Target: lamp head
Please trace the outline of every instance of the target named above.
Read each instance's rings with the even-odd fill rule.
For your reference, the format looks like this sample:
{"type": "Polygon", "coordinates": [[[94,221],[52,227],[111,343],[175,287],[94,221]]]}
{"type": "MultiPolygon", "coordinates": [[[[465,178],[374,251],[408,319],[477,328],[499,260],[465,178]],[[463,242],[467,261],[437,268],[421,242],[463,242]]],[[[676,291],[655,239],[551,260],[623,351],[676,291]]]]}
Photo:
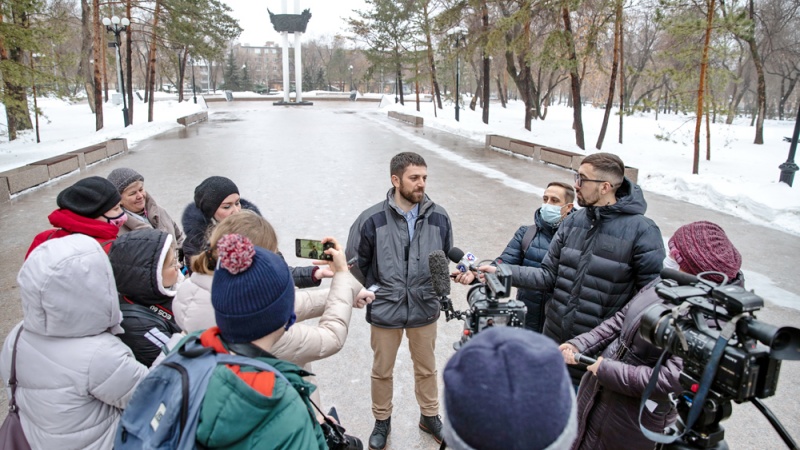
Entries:
{"type": "Polygon", "coordinates": [[[111,22],[116,25],[120,23],[120,18],[117,16],[112,16],[111,21],[111,22]]]}
{"type": "Polygon", "coordinates": [[[106,17],[102,19],[102,21],[103,25],[108,26],[110,26],[112,22],[110,21],[112,20],[106,17]]]}
{"type": "Polygon", "coordinates": [[[122,26],[125,27],[129,26],[130,24],[130,20],[127,18],[122,18],[121,21],[122,26]]]}

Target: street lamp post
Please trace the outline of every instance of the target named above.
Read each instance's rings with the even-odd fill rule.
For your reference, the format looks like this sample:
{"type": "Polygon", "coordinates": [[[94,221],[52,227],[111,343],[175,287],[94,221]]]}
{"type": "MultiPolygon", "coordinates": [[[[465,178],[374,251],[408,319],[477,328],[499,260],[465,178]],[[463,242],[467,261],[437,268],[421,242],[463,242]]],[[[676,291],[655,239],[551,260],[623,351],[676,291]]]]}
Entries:
{"type": "MultiPolygon", "coordinates": [[[[791,187],[793,184],[794,176],[798,169],[798,165],[794,162],[798,140],[800,133],[800,105],[798,105],[798,117],[797,117],[791,142],[789,153],[787,161],[780,165],[781,172],[779,181],[787,184],[791,187]]],[[[788,138],[784,139],[788,141],[788,138]]]]}
{"type": "Polygon", "coordinates": [[[127,30],[127,29],[130,24],[130,19],[124,17],[121,19],[115,15],[110,18],[103,18],[102,22],[105,26],[108,32],[112,32],[115,36],[115,41],[108,45],[116,48],[118,88],[118,91],[122,94],[123,106],[124,126],[126,127],[130,125],[128,114],[127,103],[125,92],[124,79],[122,75],[122,68],[120,46],[121,46],[120,33],[127,30]]]}
{"type": "Polygon", "coordinates": [[[459,42],[465,39],[467,31],[464,27],[458,26],[448,31],[447,34],[455,38],[454,48],[456,48],[456,78],[455,82],[456,86],[455,109],[455,120],[460,121],[459,113],[460,95],[460,88],[459,84],[460,78],[460,69],[458,49],[459,47],[459,42]]]}
{"type": "Polygon", "coordinates": [[[350,91],[352,91],[354,90],[353,81],[353,66],[349,64],[350,85],[350,91]]]}

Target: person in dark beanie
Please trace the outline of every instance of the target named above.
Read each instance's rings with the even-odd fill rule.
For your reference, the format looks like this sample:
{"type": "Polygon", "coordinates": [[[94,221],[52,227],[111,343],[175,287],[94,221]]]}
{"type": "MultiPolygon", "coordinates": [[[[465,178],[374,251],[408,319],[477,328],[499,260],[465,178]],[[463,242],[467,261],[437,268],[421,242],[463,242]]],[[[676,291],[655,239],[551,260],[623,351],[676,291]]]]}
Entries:
{"type": "Polygon", "coordinates": [[[457,450],[566,450],[572,446],[577,430],[577,425],[574,389],[558,348],[552,340],[530,330],[508,327],[495,327],[485,329],[466,344],[448,361],[443,373],[445,410],[443,429],[444,443],[450,448],[457,450]]]}
{"type": "MultiPolygon", "coordinates": [[[[662,301],[656,292],[656,285],[661,281],[659,277],[649,284],[620,311],[592,330],[577,336],[560,346],[564,360],[569,364],[575,364],[574,353],[578,352],[597,358],[597,362],[589,366],[581,381],[578,393],[578,409],[579,429],[575,449],[622,448],[634,450],[654,449],[656,444],[645,437],[640,429],[638,420],[641,398],[662,350],[645,341],[639,333],[642,315],[649,307],[662,301]]],[[[719,272],[723,275],[703,276],[721,283],[725,277],[730,282],[743,286],[740,254],[719,225],[702,221],[681,226],[668,241],[669,252],[663,266],[693,275],[705,272],[719,272]]],[[[677,412],[669,394],[680,394],[683,390],[678,380],[683,364],[681,358],[669,354],[659,373],[655,390],[642,413],[641,422],[649,430],[661,432],[677,420],[677,412]]]]}
{"type": "Polygon", "coordinates": [[[199,339],[202,345],[220,353],[232,353],[266,362],[279,371],[292,384],[288,389],[272,372],[258,371],[246,366],[220,365],[214,370],[203,400],[196,435],[197,442],[205,448],[250,449],[273,448],[328,449],[320,424],[316,419],[308,396],[317,388],[302,378],[310,374],[293,363],[275,358],[270,352],[271,348],[294,322],[294,284],[288,267],[281,257],[262,248],[253,246],[249,239],[237,234],[223,236],[218,243],[218,265],[212,284],[212,302],[215,312],[217,326],[202,332],[199,339]]]}
{"type": "Polygon", "coordinates": [[[164,231],[172,235],[178,249],[181,249],[184,239],[183,231],[167,212],[157,204],[154,198],[144,189],[144,177],[133,169],[127,168],[116,168],[107,177],[121,195],[121,206],[128,216],[128,220],[120,229],[120,236],[130,231],[140,229],[156,229],[164,231]]]}
{"type": "Polygon", "coordinates": [[[161,354],[172,335],[181,331],[177,325],[172,310],[172,302],[182,277],[177,260],[176,249],[172,235],[160,230],[148,229],[141,229],[122,235],[114,242],[108,255],[114,273],[123,319],[121,326],[126,331],[118,337],[133,351],[137,360],[149,368],[160,354],[161,354]]]}
{"type": "Polygon", "coordinates": [[[190,258],[206,250],[207,237],[212,227],[228,216],[237,212],[244,208],[262,215],[256,206],[240,197],[238,188],[233,181],[225,177],[213,176],[202,181],[195,189],[193,202],[187,205],[183,213],[181,222],[186,236],[183,246],[184,253],[188,264],[190,258]]]}
{"type": "Polygon", "coordinates": [[[48,216],[50,223],[56,228],[39,233],[34,239],[25,256],[26,260],[33,249],[48,240],[78,233],[89,236],[97,240],[107,253],[110,248],[111,244],[117,237],[120,227],[127,221],[127,216],[120,206],[121,196],[113,184],[104,178],[97,176],[92,176],[80,180],[73,185],[61,191],[57,197],[57,209],[48,216]]]}
{"type": "MultiPolygon", "coordinates": [[[[191,259],[197,255],[210,249],[209,240],[213,228],[223,219],[244,209],[250,210],[262,217],[260,210],[252,203],[240,197],[239,190],[236,184],[230,179],[220,176],[212,176],[204,180],[195,188],[194,197],[194,202],[186,206],[182,218],[182,223],[186,238],[183,244],[183,250],[186,266],[191,268],[191,259]]],[[[334,276],[332,271],[315,266],[305,266],[303,267],[290,267],[297,288],[318,287],[322,278],[334,276]]]]}

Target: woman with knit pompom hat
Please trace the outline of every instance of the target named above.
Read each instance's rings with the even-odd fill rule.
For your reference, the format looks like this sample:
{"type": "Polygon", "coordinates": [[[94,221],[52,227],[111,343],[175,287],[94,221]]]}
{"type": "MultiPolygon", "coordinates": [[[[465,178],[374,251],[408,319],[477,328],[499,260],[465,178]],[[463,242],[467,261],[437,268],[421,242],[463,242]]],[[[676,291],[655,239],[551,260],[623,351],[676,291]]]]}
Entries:
{"type": "MultiPolygon", "coordinates": [[[[652,369],[663,350],[645,341],[638,332],[644,311],[654,304],[663,302],[654,289],[661,279],[656,279],[635,296],[622,310],[592,330],[568,341],[560,346],[565,362],[575,365],[574,352],[597,358],[597,362],[588,367],[578,390],[578,436],[573,449],[611,448],[639,449],[654,449],[656,444],[644,436],[639,427],[638,419],[641,397],[652,374],[652,369]]],[[[742,285],[741,255],[719,225],[704,220],[681,226],[668,242],[669,252],[664,262],[664,267],[695,275],[701,275],[703,279],[719,283],[742,285]]],[[[658,381],[646,408],[642,411],[641,422],[649,430],[661,432],[677,420],[677,412],[669,396],[683,391],[678,379],[683,366],[682,358],[669,354],[658,375],[658,381]]]]}
{"type": "Polygon", "coordinates": [[[277,358],[270,353],[274,345],[294,323],[294,284],[288,267],[281,257],[267,250],[255,246],[244,236],[229,233],[218,242],[218,268],[213,279],[212,299],[217,325],[200,334],[200,344],[219,353],[231,353],[265,362],[279,371],[284,377],[278,378],[273,372],[257,371],[234,365],[219,365],[213,372],[203,399],[200,421],[196,431],[196,442],[206,448],[226,447],[230,449],[291,448],[324,450],[328,448],[320,425],[312,413],[313,408],[308,397],[317,387],[302,378],[309,374],[297,365],[277,358]],[[291,384],[288,388],[283,384],[287,381],[291,384]]]}
{"type": "Polygon", "coordinates": [[[127,216],[120,206],[121,197],[114,185],[104,178],[97,176],[93,176],[82,179],[59,193],[56,202],[59,208],[52,212],[48,217],[51,224],[56,228],[39,233],[34,239],[26,254],[25,259],[38,246],[45,241],[73,234],[84,234],[97,240],[108,254],[112,242],[117,238],[120,227],[127,221],[127,216]]]}

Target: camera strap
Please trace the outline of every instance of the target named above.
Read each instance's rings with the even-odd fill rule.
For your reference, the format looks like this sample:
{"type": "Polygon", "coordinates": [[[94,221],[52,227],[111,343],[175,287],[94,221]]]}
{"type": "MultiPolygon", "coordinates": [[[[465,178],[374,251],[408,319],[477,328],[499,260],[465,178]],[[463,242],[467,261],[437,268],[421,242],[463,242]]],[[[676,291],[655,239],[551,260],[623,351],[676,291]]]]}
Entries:
{"type": "Polygon", "coordinates": [[[727,323],[720,334],[701,378],[698,389],[691,401],[691,407],[685,424],[681,433],[670,435],[654,432],[644,427],[641,422],[642,413],[658,381],[658,376],[664,360],[677,333],[671,335],[664,350],[653,368],[653,372],[642,396],[639,411],[639,425],[642,432],[647,438],[657,443],[670,444],[683,436],[687,431],[691,430],[703,410],[703,406],[716,374],[721,359],[725,349],[736,328],[736,322],[745,314],[740,314],[727,323]]]}

